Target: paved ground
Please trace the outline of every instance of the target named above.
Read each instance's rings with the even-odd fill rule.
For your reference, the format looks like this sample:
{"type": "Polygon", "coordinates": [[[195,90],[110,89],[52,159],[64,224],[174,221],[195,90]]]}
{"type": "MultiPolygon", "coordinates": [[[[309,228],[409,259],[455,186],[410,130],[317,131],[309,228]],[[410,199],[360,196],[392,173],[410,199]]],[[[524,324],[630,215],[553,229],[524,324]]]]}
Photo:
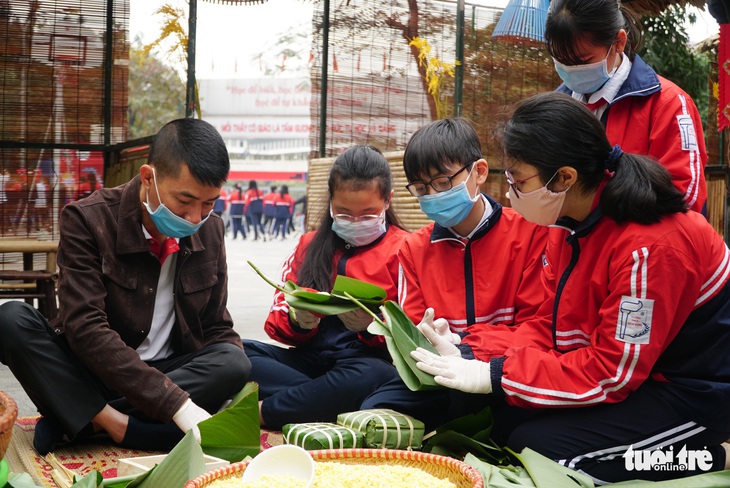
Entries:
{"type": "MultiPolygon", "coordinates": [[[[248,240],[241,240],[240,234],[237,240],[231,239],[230,232],[227,238],[227,249],[229,280],[229,293],[228,308],[234,320],[234,328],[242,337],[261,340],[269,340],[262,328],[272,302],[274,289],[260,278],[247,263],[249,260],[269,276],[278,279],[281,265],[293,248],[297,240],[291,236],[285,240],[253,241],[250,236],[248,240]]],[[[36,410],[7,367],[0,364],[0,389],[10,394],[18,404],[20,416],[37,415],[36,410]]]]}

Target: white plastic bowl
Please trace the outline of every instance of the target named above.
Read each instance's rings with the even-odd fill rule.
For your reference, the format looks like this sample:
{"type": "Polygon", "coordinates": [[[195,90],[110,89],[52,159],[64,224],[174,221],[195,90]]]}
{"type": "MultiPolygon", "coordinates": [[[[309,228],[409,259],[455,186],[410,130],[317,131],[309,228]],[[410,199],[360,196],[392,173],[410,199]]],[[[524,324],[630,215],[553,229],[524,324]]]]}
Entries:
{"type": "Polygon", "coordinates": [[[258,454],[245,468],[242,479],[244,482],[257,480],[266,475],[287,475],[307,482],[307,488],[311,487],[313,483],[315,467],[313,457],[304,449],[297,446],[284,444],[267,449],[258,454]]]}

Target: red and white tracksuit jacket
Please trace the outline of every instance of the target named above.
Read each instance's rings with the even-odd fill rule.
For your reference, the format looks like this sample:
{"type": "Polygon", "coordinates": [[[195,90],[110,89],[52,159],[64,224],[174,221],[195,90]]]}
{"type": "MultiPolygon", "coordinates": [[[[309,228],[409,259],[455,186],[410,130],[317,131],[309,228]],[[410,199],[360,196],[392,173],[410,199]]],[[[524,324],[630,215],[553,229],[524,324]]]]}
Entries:
{"type": "Polygon", "coordinates": [[[670,404],[704,426],[730,431],[730,417],[727,413],[730,395],[730,253],[722,239],[698,212],[665,216],[659,223],[648,225],[629,223],[619,225],[596,209],[584,222],[577,225],[563,218],[557,223],[568,227],[552,227],[546,253],[545,279],[553,291],[535,319],[524,322],[513,332],[478,325],[470,328],[460,347],[464,355],[491,362],[494,393],[503,392],[509,404],[531,408],[585,407],[602,403],[620,402],[647,381],[656,382],[670,404]]]}
{"type": "Polygon", "coordinates": [[[399,258],[402,274],[399,284],[399,303],[414,323],[419,324],[427,307],[433,307],[436,318],[446,318],[454,332],[462,332],[469,326],[478,323],[514,325],[534,316],[545,297],[544,287],[541,281],[544,250],[547,240],[547,228],[535,225],[525,220],[511,208],[504,208],[487,196],[493,212],[469,240],[460,239],[447,229],[433,223],[408,236],[401,247],[399,258]]]}
{"type": "MultiPolygon", "coordinates": [[[[380,348],[384,346],[380,336],[374,336],[366,332],[357,333],[347,330],[337,316],[326,317],[321,320],[319,326],[312,330],[305,330],[291,323],[289,317],[289,307],[282,292],[276,291],[273,304],[265,324],[265,331],[273,339],[283,343],[295,346],[305,345],[310,348],[321,350],[324,355],[334,358],[373,355],[366,350],[374,346],[380,348]]],[[[388,231],[370,245],[359,247],[351,246],[338,237],[332,268],[333,279],[336,275],[342,275],[371,283],[381,287],[386,291],[387,300],[395,300],[397,296],[397,284],[398,270],[397,251],[408,232],[395,226],[388,226],[388,231]]],[[[314,236],[315,232],[309,232],[301,237],[296,247],[284,263],[281,276],[282,281],[290,280],[297,284],[297,274],[303,262],[309,244],[314,236]]]]}
{"type": "MultiPolygon", "coordinates": [[[[674,83],[660,76],[639,57],[635,55],[628,78],[621,87],[617,95],[602,115],[602,122],[606,129],[606,134],[611,144],[620,144],[624,152],[648,155],[659,161],[671,174],[675,185],[684,193],[686,202],[691,209],[703,213],[707,198],[704,170],[707,162],[707,156],[700,114],[691,97],[674,83]]],[[[557,90],[568,94],[573,93],[563,84],[557,90]]]]}

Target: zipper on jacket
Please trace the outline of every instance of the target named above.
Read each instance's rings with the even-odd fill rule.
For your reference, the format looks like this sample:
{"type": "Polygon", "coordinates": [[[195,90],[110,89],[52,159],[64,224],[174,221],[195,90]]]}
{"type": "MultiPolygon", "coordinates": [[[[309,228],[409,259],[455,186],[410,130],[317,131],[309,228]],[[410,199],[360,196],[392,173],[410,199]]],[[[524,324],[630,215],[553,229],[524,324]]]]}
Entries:
{"type": "Polygon", "coordinates": [[[558,346],[557,339],[557,320],[559,304],[563,289],[573,269],[578,261],[580,253],[580,247],[577,236],[573,230],[566,240],[572,247],[571,259],[560,279],[557,288],[554,301],[552,321],[552,332],[554,347],[558,352],[567,352],[570,350],[563,350],[558,346]]]}
{"type": "Polygon", "coordinates": [[[473,263],[471,249],[471,240],[468,240],[465,246],[464,267],[466,309],[467,328],[468,327],[476,323],[475,310],[474,289],[473,270],[473,263]]]}

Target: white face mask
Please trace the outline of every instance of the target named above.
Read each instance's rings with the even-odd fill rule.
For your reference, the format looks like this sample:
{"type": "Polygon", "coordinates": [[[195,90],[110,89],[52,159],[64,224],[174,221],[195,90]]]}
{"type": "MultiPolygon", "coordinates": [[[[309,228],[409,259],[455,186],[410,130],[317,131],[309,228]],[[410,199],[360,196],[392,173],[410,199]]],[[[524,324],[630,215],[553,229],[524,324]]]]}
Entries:
{"type": "Polygon", "coordinates": [[[333,218],[332,230],[341,238],[348,243],[357,247],[365,246],[373,242],[387,231],[385,215],[385,210],[383,210],[378,219],[354,222],[333,218]]]}
{"type": "Polygon", "coordinates": [[[547,186],[557,174],[557,171],[546,184],[546,185],[528,193],[522,193],[513,186],[506,194],[510,201],[512,208],[519,213],[527,220],[538,225],[545,226],[554,225],[560,215],[569,186],[565,191],[559,192],[554,192],[548,189],[547,186]],[[513,191],[516,195],[511,195],[513,191]]]}

